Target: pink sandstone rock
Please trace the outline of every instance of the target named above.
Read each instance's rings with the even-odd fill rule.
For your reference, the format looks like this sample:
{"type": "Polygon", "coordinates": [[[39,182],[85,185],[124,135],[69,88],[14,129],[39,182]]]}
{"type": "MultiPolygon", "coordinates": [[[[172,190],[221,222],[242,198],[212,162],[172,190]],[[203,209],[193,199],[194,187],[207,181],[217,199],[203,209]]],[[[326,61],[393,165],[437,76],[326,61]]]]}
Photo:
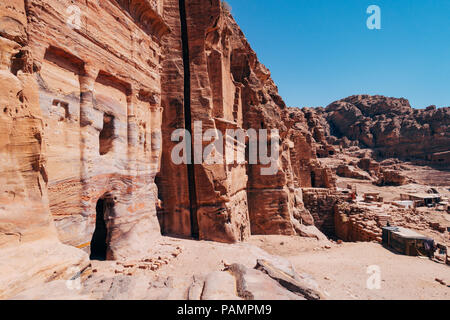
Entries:
{"type": "MultiPolygon", "coordinates": [[[[252,234],[300,234],[301,226],[314,226],[314,218],[303,204],[303,187],[333,188],[335,182],[331,171],[316,161],[317,148],[324,148],[325,131],[301,110],[286,107],[266,67],[262,65],[229,12],[223,8],[219,0],[208,1],[146,0],[127,1],[117,0],[76,2],[81,14],[79,26],[69,23],[74,13],[69,11],[72,1],[9,0],[0,4],[0,157],[0,253],[2,261],[15,260],[1,266],[0,297],[14,295],[28,286],[49,280],[54,272],[61,278],[71,275],[71,266],[83,269],[88,263],[88,257],[124,260],[151,255],[153,245],[161,233],[231,243],[245,240],[252,234]],[[170,156],[176,143],[170,141],[174,129],[186,128],[192,130],[195,121],[202,121],[202,133],[213,128],[223,132],[227,129],[278,129],[280,135],[279,170],[273,175],[265,176],[260,173],[265,165],[248,163],[175,165],[170,156]],[[34,268],[25,281],[20,281],[21,268],[5,279],[3,270],[12,270],[16,264],[34,268]],[[48,249],[55,253],[49,261],[43,251],[48,249]],[[39,257],[37,261],[25,258],[28,252],[39,257]]],[[[234,149],[244,150],[247,143],[236,142],[234,149]]]]}

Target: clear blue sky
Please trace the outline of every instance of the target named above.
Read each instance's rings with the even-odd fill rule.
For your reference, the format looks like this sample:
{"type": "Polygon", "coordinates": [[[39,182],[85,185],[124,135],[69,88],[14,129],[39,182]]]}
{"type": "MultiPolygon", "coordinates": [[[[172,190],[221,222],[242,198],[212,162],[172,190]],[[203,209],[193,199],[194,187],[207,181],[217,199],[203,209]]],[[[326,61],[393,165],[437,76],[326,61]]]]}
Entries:
{"type": "Polygon", "coordinates": [[[450,0],[246,0],[226,0],[232,6],[232,13],[258,56],[259,60],[269,68],[283,98],[289,106],[325,106],[334,101],[355,94],[378,94],[409,99],[412,107],[421,108],[434,104],[439,107],[450,106],[450,0]],[[381,30],[369,30],[365,24],[369,16],[366,12],[369,5],[378,5],[381,10],[381,30]]]}

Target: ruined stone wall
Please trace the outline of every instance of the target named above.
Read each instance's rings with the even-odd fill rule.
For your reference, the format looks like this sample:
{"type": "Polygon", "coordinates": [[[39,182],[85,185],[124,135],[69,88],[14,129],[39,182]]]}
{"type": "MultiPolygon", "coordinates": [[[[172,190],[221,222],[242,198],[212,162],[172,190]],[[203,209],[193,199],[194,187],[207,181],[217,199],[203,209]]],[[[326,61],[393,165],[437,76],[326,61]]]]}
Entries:
{"type": "Polygon", "coordinates": [[[0,230],[0,248],[12,247],[28,241],[47,239],[63,252],[74,250],[78,266],[87,256],[73,247],[83,248],[88,253],[96,222],[99,218],[98,203],[105,203],[104,212],[99,212],[107,227],[108,260],[150,254],[152,246],[161,233],[224,242],[244,241],[251,234],[305,234],[304,226],[312,226],[315,221],[303,204],[302,187],[334,187],[332,175],[315,160],[317,144],[302,110],[286,108],[267,69],[261,64],[229,12],[223,9],[220,0],[208,1],[151,0],[65,1],[11,0],[2,4],[0,36],[1,46],[2,108],[0,116],[1,131],[2,179],[0,230]],[[241,139],[226,130],[278,129],[281,143],[276,174],[262,174],[269,165],[249,163],[248,151],[243,162],[175,164],[171,153],[178,143],[171,140],[173,131],[185,128],[193,135],[192,145],[199,141],[199,135],[215,128],[225,136],[203,141],[203,149],[214,140],[223,139],[225,150],[212,147],[209,157],[249,150],[249,139],[241,139]],[[202,123],[196,136],[195,123],[202,123]],[[79,22],[72,15],[80,13],[79,22]],[[69,10],[75,4],[78,10],[69,10]]]}
{"type": "Polygon", "coordinates": [[[323,232],[328,235],[335,235],[335,207],[344,197],[341,193],[331,189],[321,188],[303,188],[303,199],[305,206],[310,212],[314,220],[314,223],[317,228],[323,232]]]}
{"type": "Polygon", "coordinates": [[[303,188],[303,199],[305,206],[310,212],[313,218],[314,225],[328,236],[336,237],[344,241],[381,241],[381,227],[385,226],[387,221],[387,217],[375,211],[360,205],[352,203],[350,195],[332,189],[320,188],[303,188]]]}
{"type": "Polygon", "coordinates": [[[336,205],[334,209],[335,227],[335,233],[338,238],[344,241],[362,241],[367,242],[374,241],[381,242],[382,231],[380,227],[385,226],[385,221],[380,219],[378,215],[370,211],[358,206],[345,203],[341,203],[336,205]]]}

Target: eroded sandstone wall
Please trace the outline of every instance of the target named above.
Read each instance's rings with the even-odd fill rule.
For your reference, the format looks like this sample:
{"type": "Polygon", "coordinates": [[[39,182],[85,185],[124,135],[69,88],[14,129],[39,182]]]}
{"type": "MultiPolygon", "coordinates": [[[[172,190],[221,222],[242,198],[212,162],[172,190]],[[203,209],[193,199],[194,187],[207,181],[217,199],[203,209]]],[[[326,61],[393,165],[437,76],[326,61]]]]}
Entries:
{"type": "MultiPolygon", "coordinates": [[[[286,107],[266,67],[260,63],[235,21],[219,0],[207,1],[194,0],[190,1],[167,0],[164,7],[166,19],[173,33],[166,38],[163,74],[163,141],[164,145],[162,169],[159,182],[163,206],[161,218],[164,233],[186,236],[193,235],[203,239],[231,242],[245,240],[249,234],[297,234],[302,224],[313,225],[313,219],[303,205],[302,187],[334,187],[332,173],[321,167],[316,158],[316,145],[304,114],[301,110],[286,107]],[[173,149],[178,143],[170,140],[173,129],[186,128],[195,134],[195,122],[202,122],[201,135],[211,128],[220,131],[236,150],[247,149],[247,163],[174,165],[171,159],[173,149]],[[281,143],[276,173],[267,175],[261,172],[267,165],[249,163],[249,143],[247,138],[245,145],[235,136],[226,135],[226,129],[242,130],[278,129],[281,143]]],[[[192,144],[199,140],[199,136],[194,136],[192,144]]],[[[209,145],[211,141],[203,141],[203,147],[209,145]]]]}
{"type": "Polygon", "coordinates": [[[178,143],[171,140],[172,133],[178,129],[185,128],[186,123],[184,107],[185,97],[185,85],[182,36],[179,4],[179,0],[165,0],[163,9],[165,19],[172,31],[164,39],[161,81],[162,79],[162,104],[163,108],[162,135],[163,145],[161,171],[158,177],[161,204],[160,217],[161,228],[164,234],[174,234],[180,236],[189,237],[194,233],[191,229],[191,206],[188,173],[187,165],[181,164],[177,165],[173,162],[171,157],[173,149],[178,143]]]}
{"type": "Polygon", "coordinates": [[[1,211],[0,236],[0,247],[18,244],[23,241],[39,239],[41,237],[56,237],[55,230],[51,226],[51,218],[48,211],[47,200],[47,175],[45,167],[43,132],[43,127],[40,115],[39,100],[37,93],[37,83],[34,77],[34,65],[27,52],[28,38],[26,31],[27,25],[27,19],[23,1],[1,2],[1,25],[0,29],[1,57],[0,64],[1,84],[0,101],[2,109],[0,115],[0,130],[1,173],[0,177],[2,190],[0,194],[1,211]],[[23,52],[23,63],[19,67],[18,60],[19,52],[23,52]]]}
{"type": "MultiPolygon", "coordinates": [[[[149,253],[161,230],[167,234],[225,242],[244,241],[251,234],[304,234],[304,226],[314,226],[314,219],[304,206],[302,187],[332,188],[334,184],[331,172],[315,161],[320,132],[311,132],[311,122],[301,110],[286,107],[266,67],[261,64],[229,12],[222,7],[221,1],[140,0],[78,1],[14,1],[3,3],[0,34],[2,45],[2,86],[1,141],[3,184],[0,246],[6,247],[29,240],[49,239],[88,251],[97,221],[105,220],[108,246],[107,259],[120,259],[149,253]],[[262,174],[268,165],[250,163],[248,151],[244,162],[187,164],[175,164],[171,154],[178,142],[171,141],[172,132],[187,128],[193,136],[193,145],[211,128],[222,132],[225,150],[212,148],[211,156],[249,149],[249,138],[242,140],[226,130],[278,130],[281,144],[274,174],[262,174]],[[200,131],[194,131],[196,123],[201,123],[200,131]],[[78,11],[80,20],[71,20],[78,11]],[[68,10],[75,4],[78,10],[68,10]]],[[[204,140],[202,147],[209,146],[211,141],[204,140]]]]}
{"type": "Polygon", "coordinates": [[[156,8],[147,1],[89,1],[76,3],[81,13],[81,25],[77,28],[67,23],[74,12],[65,10],[73,3],[69,1],[27,1],[27,8],[31,51],[41,67],[37,73],[39,99],[44,125],[50,207],[60,239],[65,243],[80,247],[90,242],[95,225],[97,200],[102,199],[108,202],[105,219],[108,230],[109,258],[125,256],[136,250],[145,250],[159,230],[156,216],[157,188],[153,180],[160,166],[162,116],[160,75],[161,39],[169,30],[156,8]]]}
{"type": "MultiPolygon", "coordinates": [[[[188,160],[192,163],[175,165],[172,160],[172,151],[178,142],[171,142],[171,135],[176,129],[185,128],[193,135],[195,122],[201,123],[201,129],[195,132],[202,135],[209,129],[217,129],[224,133],[227,128],[242,129],[242,122],[233,116],[235,88],[229,70],[230,50],[224,23],[220,2],[188,1],[180,8],[178,0],[165,1],[165,16],[169,25],[174,32],[166,38],[166,51],[163,75],[163,103],[164,107],[163,136],[164,145],[162,169],[160,182],[164,211],[161,221],[165,233],[226,242],[234,242],[246,239],[250,233],[247,204],[246,183],[246,169],[244,164],[194,164],[193,158],[188,160]]],[[[192,146],[200,138],[193,136],[192,146]]]]}
{"type": "Polygon", "coordinates": [[[0,120],[0,290],[0,299],[7,298],[24,289],[51,279],[69,278],[88,265],[88,258],[85,253],[72,247],[60,244],[49,208],[48,177],[46,155],[45,132],[38,91],[39,86],[36,75],[39,68],[32,54],[28,30],[27,12],[23,0],[9,0],[0,2],[0,103],[1,107],[0,120]]]}
{"type": "Polygon", "coordinates": [[[157,188],[154,179],[159,170],[162,146],[161,127],[162,120],[160,66],[162,37],[170,31],[162,17],[162,1],[31,1],[2,1],[1,29],[3,82],[1,91],[2,105],[2,153],[5,158],[1,167],[5,190],[2,194],[5,212],[2,216],[2,244],[9,245],[30,239],[39,239],[48,235],[74,247],[89,247],[95,227],[97,202],[101,199],[107,203],[104,214],[107,230],[108,258],[118,258],[147,252],[160,232],[156,216],[157,188]],[[77,5],[81,24],[74,26],[72,18],[75,10],[67,10],[72,5],[77,5]],[[35,212],[28,218],[28,211],[35,212]]]}

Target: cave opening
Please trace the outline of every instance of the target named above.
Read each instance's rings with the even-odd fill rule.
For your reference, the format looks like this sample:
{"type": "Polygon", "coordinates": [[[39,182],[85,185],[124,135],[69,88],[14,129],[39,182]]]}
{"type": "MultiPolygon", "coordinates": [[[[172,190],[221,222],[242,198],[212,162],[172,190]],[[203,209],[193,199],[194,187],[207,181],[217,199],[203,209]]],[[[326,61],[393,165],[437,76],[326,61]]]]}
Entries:
{"type": "Polygon", "coordinates": [[[160,229],[162,235],[165,235],[166,231],[165,225],[164,212],[163,191],[162,192],[163,184],[161,175],[161,172],[155,176],[155,183],[157,187],[158,191],[158,199],[156,207],[157,218],[159,223],[160,229]]]}
{"type": "Polygon", "coordinates": [[[312,188],[316,188],[316,175],[314,171],[312,171],[310,172],[311,178],[311,186],[312,188]]]}
{"type": "Polygon", "coordinates": [[[107,256],[107,228],[105,219],[106,207],[106,203],[105,199],[99,199],[96,206],[96,221],[95,230],[91,242],[91,249],[90,260],[96,260],[105,261],[107,256]]]}

